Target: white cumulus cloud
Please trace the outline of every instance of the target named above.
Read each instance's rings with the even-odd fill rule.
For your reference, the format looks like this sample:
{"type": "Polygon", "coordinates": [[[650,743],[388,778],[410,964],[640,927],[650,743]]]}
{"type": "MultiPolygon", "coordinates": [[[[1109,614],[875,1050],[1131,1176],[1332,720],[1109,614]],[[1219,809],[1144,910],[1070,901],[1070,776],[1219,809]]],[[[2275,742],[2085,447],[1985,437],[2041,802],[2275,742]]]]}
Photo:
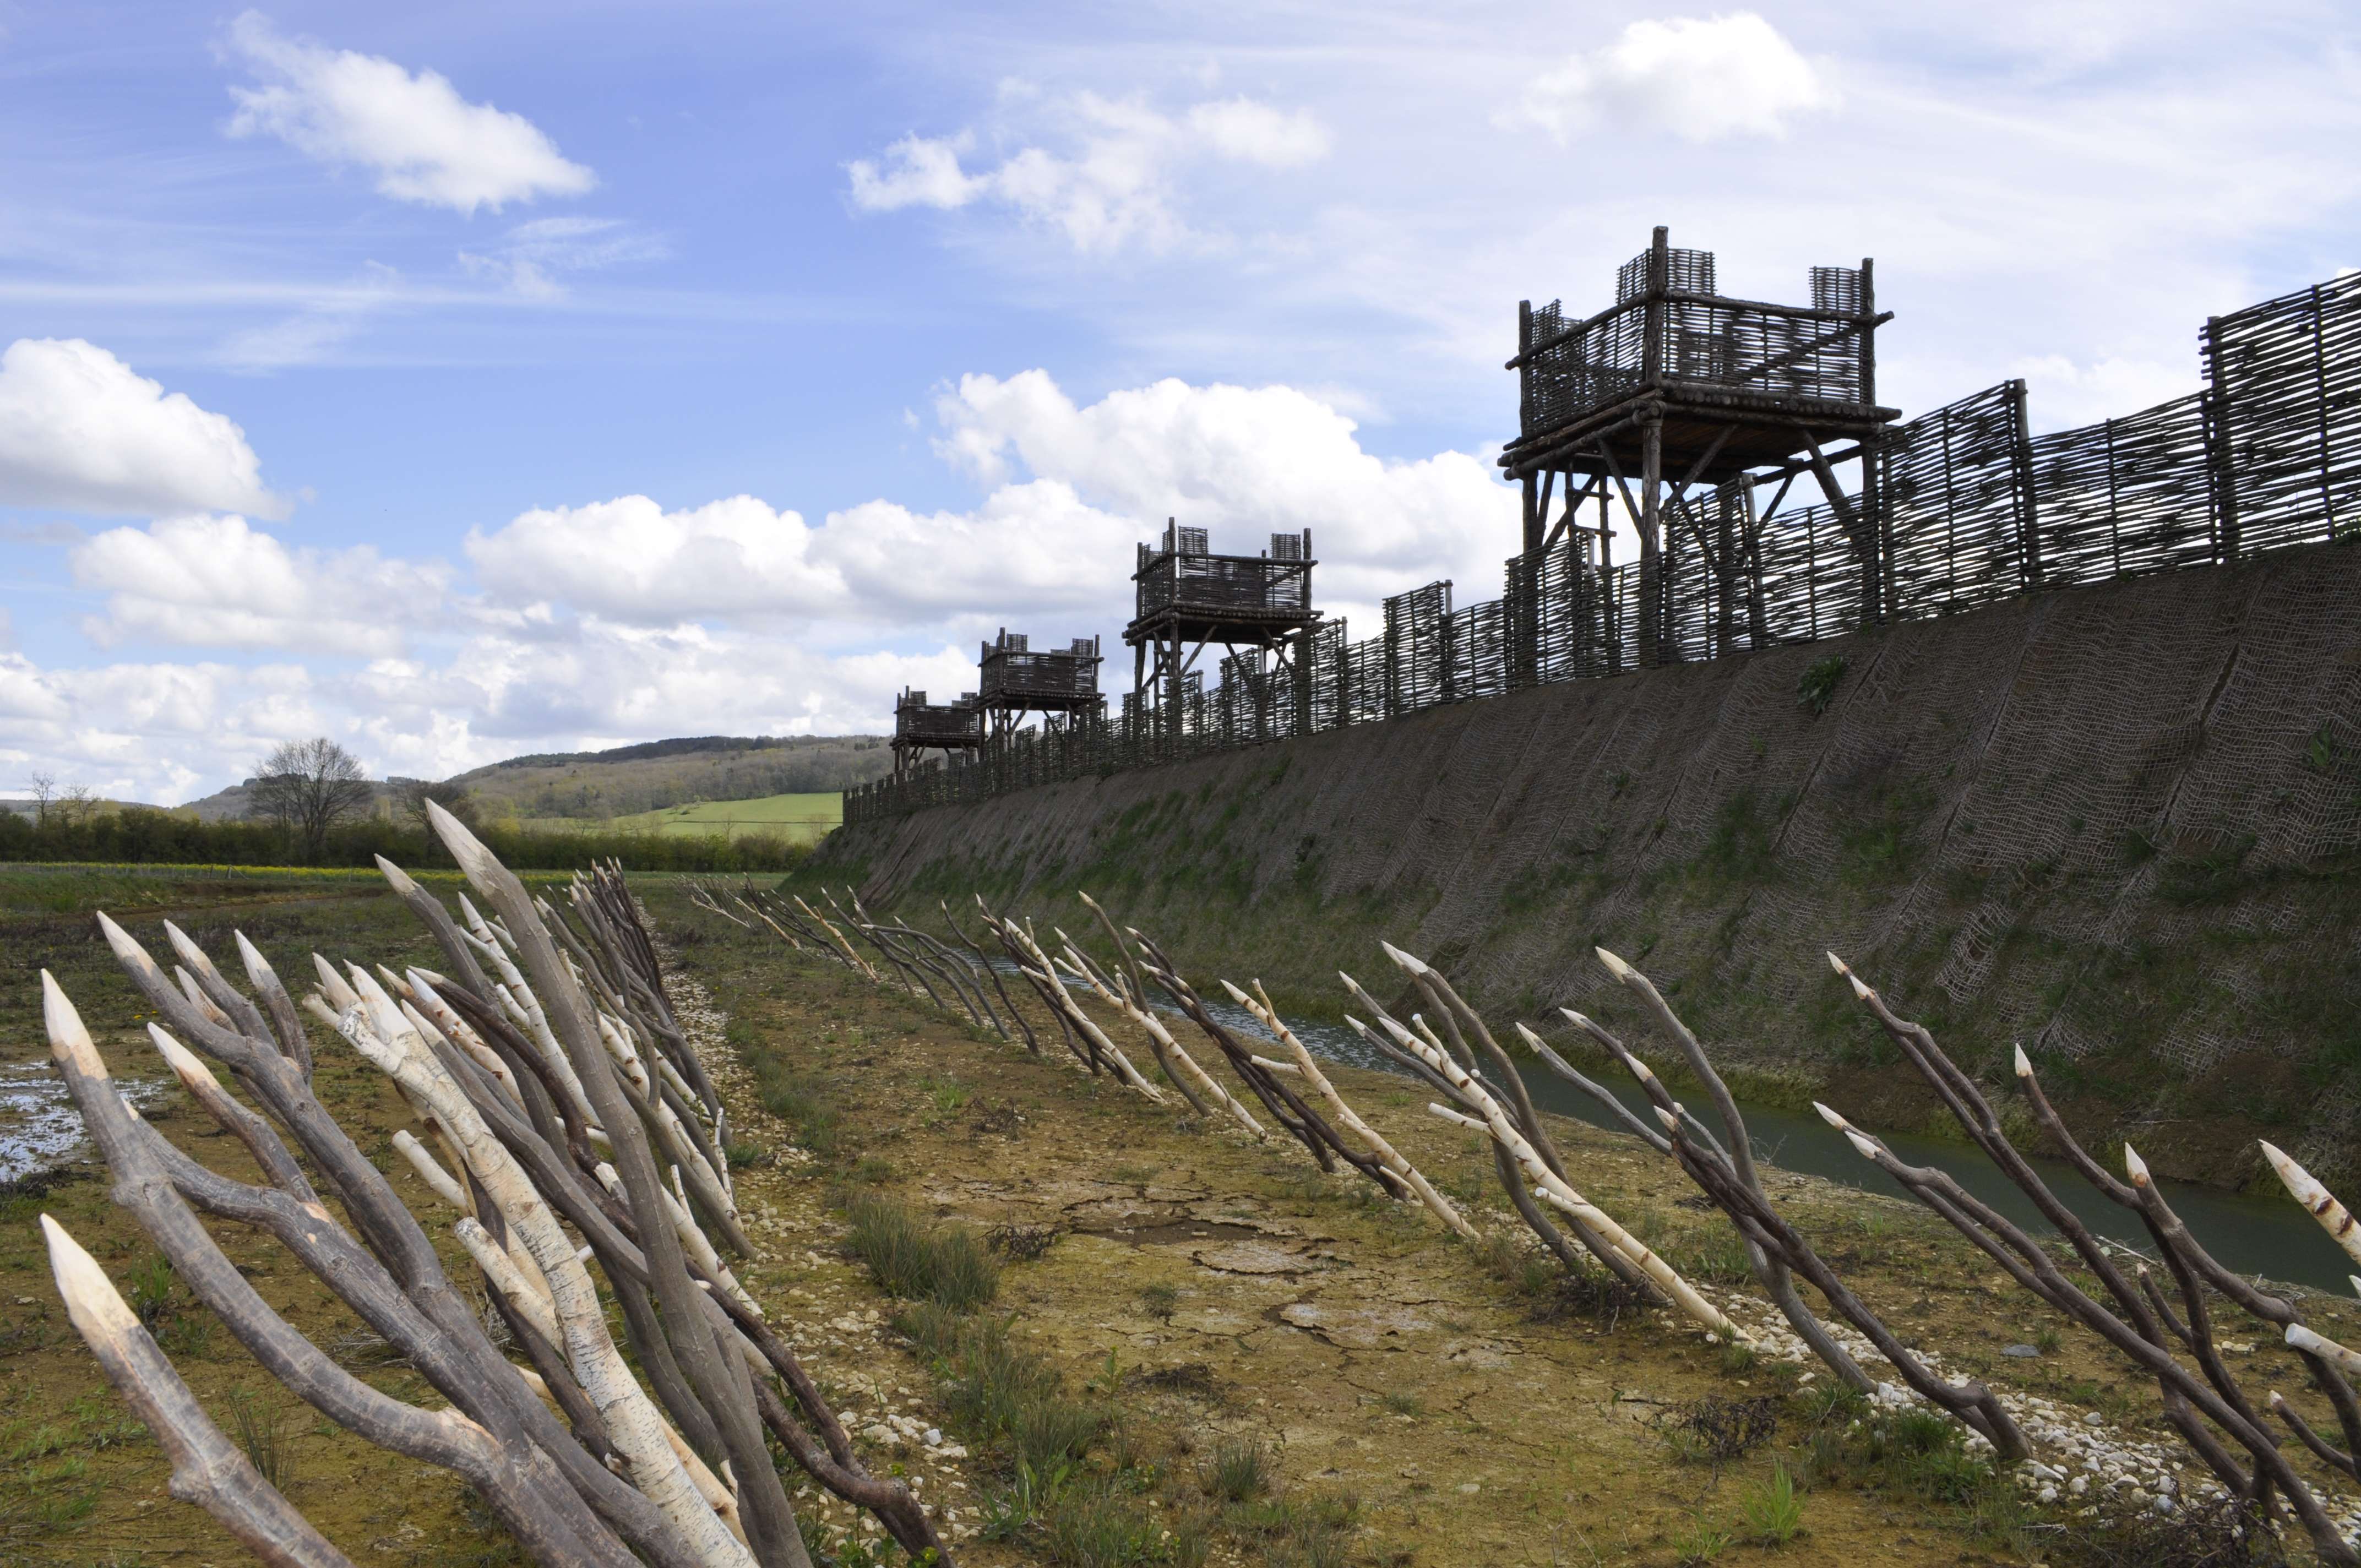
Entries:
{"type": "Polygon", "coordinates": [[[559,604],[620,622],[664,625],[698,618],[817,617],[840,605],[844,587],[833,570],[812,559],[812,532],[798,513],[742,495],[670,513],[647,496],[633,495],[577,507],[536,508],[493,532],[471,532],[464,547],[492,600],[515,606],[559,604]]]}
{"type": "Polygon", "coordinates": [[[237,107],[228,127],[232,136],[271,135],[324,165],[359,167],[375,175],[377,191],[396,200],[448,207],[465,214],[549,195],[578,195],[595,185],[593,170],[566,159],[547,135],[523,116],[464,99],[450,81],[434,71],[411,71],[393,60],[284,37],[259,13],[249,11],[236,18],[229,31],[230,49],[261,78],[261,84],[230,88],[237,107]]]}
{"type": "Polygon", "coordinates": [[[402,646],[404,630],[439,610],[450,574],[438,564],[386,558],[367,545],[337,551],[295,549],[234,516],[165,519],[142,528],[122,527],[99,533],[71,551],[70,567],[78,587],[108,594],[104,614],[85,620],[84,630],[103,645],[137,640],[199,647],[367,655],[392,653],[402,646]]]}
{"type": "MultiPolygon", "coordinates": [[[[970,171],[961,161],[977,145],[972,129],[944,138],[908,135],[889,146],[882,160],[858,159],[848,165],[851,199],[862,210],[886,211],[918,206],[951,211],[983,201],[994,201],[1064,235],[1079,251],[1104,254],[1135,243],[1158,250],[1177,243],[1190,232],[1176,210],[1175,177],[1192,161],[1212,160],[1281,170],[1301,168],[1326,158],[1333,145],[1327,127],[1309,110],[1284,111],[1243,96],[1201,103],[1176,115],[1164,113],[1136,98],[1115,99],[1086,92],[1060,101],[1049,114],[1064,147],[1024,145],[991,169],[970,171]]],[[[1006,94],[1012,103],[1028,103],[1027,93],[1006,94]]]]}
{"type": "Polygon", "coordinates": [[[1593,51],[1578,52],[1530,82],[1513,117],[1540,126],[1562,141],[1601,124],[1631,123],[1699,143],[1736,135],[1781,137],[1793,116],[1836,108],[1839,95],[1822,70],[1801,54],[1772,24],[1752,11],[1708,17],[1632,21],[1613,42],[1593,51]]]}
{"type": "Polygon", "coordinates": [[[258,457],[236,423],[137,373],[108,351],[81,339],[19,339],[0,355],[0,505],[55,508],[106,516],[193,510],[236,510],[266,517],[284,516],[288,503],[262,485],[258,457]]]}

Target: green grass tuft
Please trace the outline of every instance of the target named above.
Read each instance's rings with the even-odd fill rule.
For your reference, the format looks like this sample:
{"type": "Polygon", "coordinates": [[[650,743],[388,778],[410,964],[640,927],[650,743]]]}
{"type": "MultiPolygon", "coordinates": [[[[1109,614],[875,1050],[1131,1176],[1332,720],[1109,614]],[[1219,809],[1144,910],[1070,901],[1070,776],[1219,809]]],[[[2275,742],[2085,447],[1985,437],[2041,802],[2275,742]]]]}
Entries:
{"type": "Polygon", "coordinates": [[[878,1193],[853,1196],[847,1206],[851,1227],[846,1241],[848,1248],[867,1265],[880,1286],[890,1294],[905,1299],[934,1303],[956,1311],[966,1311],[993,1299],[998,1287],[998,1266],[979,1235],[968,1226],[930,1223],[899,1201],[878,1193]]]}

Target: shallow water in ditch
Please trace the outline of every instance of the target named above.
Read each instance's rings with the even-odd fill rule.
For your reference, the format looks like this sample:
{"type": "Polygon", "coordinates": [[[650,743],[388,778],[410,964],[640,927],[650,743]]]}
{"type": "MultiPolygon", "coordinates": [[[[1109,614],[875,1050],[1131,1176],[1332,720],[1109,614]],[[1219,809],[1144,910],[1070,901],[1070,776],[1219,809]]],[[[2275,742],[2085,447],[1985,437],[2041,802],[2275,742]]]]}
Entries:
{"type": "MultiPolygon", "coordinates": [[[[83,1124],[63,1083],[47,1059],[0,1064],[0,1182],[8,1182],[60,1164],[87,1151],[83,1124]]],[[[165,1086],[158,1080],[118,1080],[118,1089],[133,1105],[148,1109],[163,1095],[165,1086]]]]}
{"type": "MultiPolygon", "coordinates": [[[[2356,1265],[2292,1200],[2251,1197],[2185,1182],[2159,1180],[2158,1189],[2202,1245],[2232,1271],[2345,1295],[2356,1265]]],[[[1854,1152],[1844,1137],[1814,1115],[1741,1102],[1758,1158],[1784,1169],[1829,1179],[1844,1185],[1908,1198],[1900,1185],[1854,1152]]],[[[1961,1144],[1873,1129],[1903,1162],[1943,1169],[1972,1194],[2037,1235],[2050,1230],[2026,1196],[1971,1147],[1961,1144]]],[[[2148,1236],[2138,1217],[2099,1196],[2060,1160],[2031,1158],[2051,1190],[2098,1235],[2152,1256],[2148,1236]]],[[[1603,1107],[1538,1063],[1518,1064],[1536,1107],[1612,1130],[1624,1130],[1603,1107]]],[[[1290,1026],[1312,1054],[1347,1064],[1410,1076],[1341,1025],[1290,1022],[1290,1026]]],[[[1207,1011],[1226,1027],[1266,1042],[1273,1038],[1245,1009],[1208,998],[1207,1011]]],[[[1637,1089],[1593,1075],[1639,1116],[1653,1122],[1653,1111],[1637,1089]]]]}

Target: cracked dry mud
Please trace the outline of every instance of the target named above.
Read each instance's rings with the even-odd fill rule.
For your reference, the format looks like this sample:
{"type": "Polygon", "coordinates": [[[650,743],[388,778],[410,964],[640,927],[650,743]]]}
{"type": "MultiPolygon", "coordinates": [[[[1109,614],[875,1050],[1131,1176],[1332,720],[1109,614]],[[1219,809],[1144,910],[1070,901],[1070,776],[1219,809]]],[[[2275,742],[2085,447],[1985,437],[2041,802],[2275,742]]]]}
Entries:
{"type": "MultiPolygon", "coordinates": [[[[1611,1328],[1577,1316],[1542,1321],[1422,1211],[1372,1200],[1340,1178],[1322,1179],[1299,1146],[1191,1124],[1079,1069],[1043,1019],[1039,1058],[809,959],[730,942],[695,949],[690,965],[740,1012],[741,1047],[776,1051],[826,1085],[860,1151],[859,1177],[931,1213],[978,1226],[1049,1227],[1058,1238],[1039,1260],[1008,1264],[995,1308],[1078,1386],[1117,1365],[1133,1437],[1182,1477],[1215,1434],[1257,1433],[1279,1446],[1289,1486],[1353,1494],[1362,1504],[1353,1561],[1395,1564],[1673,1563],[1698,1521],[1737,1530],[1741,1497],[1806,1437],[1791,1414],[1773,1444],[1720,1468],[1678,1464],[1654,1422],[1669,1404],[1768,1391],[1768,1376],[1725,1372],[1717,1349],[1668,1313],[1631,1315],[1611,1328]]],[[[2000,1356],[2048,1320],[1949,1234],[1903,1203],[1809,1178],[1767,1172],[1774,1193],[1908,1339],[1948,1351],[1953,1366],[2077,1407],[2101,1400],[2127,1429],[2145,1426],[2155,1398],[2075,1336],[2037,1364],[2000,1356]]],[[[807,1157],[742,1175],[740,1200],[771,1234],[815,1237],[783,1267],[754,1271],[766,1301],[784,1292],[821,1375],[929,1420],[924,1367],[884,1321],[892,1310],[858,1266],[830,1252],[829,1173],[807,1157]]],[[[1949,1510],[1905,1497],[1831,1485],[1808,1496],[1805,1537],[1781,1550],[1735,1545],[1738,1556],[1905,1563],[2020,1561],[1949,1510]]],[[[1722,1220],[1699,1211],[1675,1172],[1629,1140],[1569,1122],[1554,1127],[1582,1189],[1669,1252],[1718,1238],[1722,1220]]],[[[1488,1231],[1514,1226],[1476,1140],[1433,1120],[1405,1080],[1346,1069],[1334,1074],[1348,1099],[1430,1175],[1481,1198],[1471,1215],[1488,1231]]],[[[968,1562],[1029,1562],[1027,1554],[970,1536],[975,1495],[993,1479],[974,1460],[945,1464],[905,1439],[896,1450],[942,1501],[968,1562]]],[[[753,1102],[751,1079],[721,1051],[742,1135],[774,1145],[790,1135],[753,1102]]],[[[1756,1322],[1741,1290],[1716,1284],[1709,1293],[1756,1322]]],[[[1249,1548],[1224,1540],[1214,1561],[1253,1561],[1249,1548]]],[[[2266,1343],[2256,1373],[2288,1377],[2266,1343]]]]}

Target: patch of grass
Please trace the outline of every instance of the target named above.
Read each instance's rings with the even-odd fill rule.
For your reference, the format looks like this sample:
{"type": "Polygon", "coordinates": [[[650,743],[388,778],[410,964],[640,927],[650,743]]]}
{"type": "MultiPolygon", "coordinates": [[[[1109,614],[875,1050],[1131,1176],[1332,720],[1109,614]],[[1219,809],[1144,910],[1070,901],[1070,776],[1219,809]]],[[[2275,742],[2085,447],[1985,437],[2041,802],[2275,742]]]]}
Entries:
{"type": "Polygon", "coordinates": [[[1838,686],[1849,667],[1849,661],[1842,654],[1831,654],[1819,659],[1806,668],[1798,681],[1798,703],[1816,716],[1824,714],[1831,704],[1838,686]]]}
{"type": "Polygon", "coordinates": [[[815,1075],[792,1069],[776,1054],[741,1050],[756,1079],[757,1098],[765,1110],[792,1124],[802,1146],[823,1158],[834,1158],[843,1148],[844,1135],[840,1119],[821,1081],[815,1075]]]}
{"type": "Polygon", "coordinates": [[[1142,1308],[1150,1316],[1169,1323],[1176,1311],[1179,1302],[1179,1291],[1170,1285],[1158,1284],[1143,1288],[1139,1294],[1142,1308]]]}
{"type": "Polygon", "coordinates": [[[732,1140],[723,1151],[728,1164],[734,1169],[764,1167],[774,1163],[774,1157],[768,1149],[752,1143],[732,1140]]]}
{"type": "Polygon", "coordinates": [[[1680,1274],[1691,1280],[1725,1284],[1743,1284],[1752,1277],[1744,1245],[1735,1234],[1723,1229],[1689,1239],[1666,1258],[1680,1274]]]}
{"type": "Polygon", "coordinates": [[[1273,1568],[1342,1568],[1350,1559],[1351,1541],[1359,1512],[1359,1499],[1351,1494],[1311,1494],[1282,1499],[1274,1497],[1231,1505],[1225,1514],[1233,1528],[1263,1537],[1267,1543],[1264,1561],[1273,1568]]]}
{"type": "Polygon", "coordinates": [[[1849,1476],[1926,1501],[1981,1509],[2009,1490],[1990,1459],[1967,1447],[1964,1429],[1942,1413],[1927,1409],[1907,1409],[1855,1420],[1843,1428],[1827,1425],[1815,1434],[1806,1451],[1811,1482],[1849,1476]]]}
{"type": "Polygon", "coordinates": [[[1415,1418],[1425,1414],[1424,1403],[1415,1395],[1400,1391],[1389,1391],[1380,1397],[1381,1407],[1392,1414],[1415,1418]]]}
{"type": "Polygon", "coordinates": [[[1100,1408],[1068,1396],[1058,1370],[1009,1338],[1010,1320],[968,1318],[940,1303],[918,1304],[895,1319],[895,1326],[928,1352],[952,1428],[973,1441],[997,1447],[1018,1475],[1026,1465],[1043,1475],[1058,1464],[1080,1459],[1108,1422],[1100,1408]]]}
{"type": "Polygon", "coordinates": [[[1741,1518],[1749,1539],[1757,1544],[1774,1547],[1788,1544],[1802,1531],[1803,1500],[1784,1463],[1777,1463],[1771,1477],[1752,1486],[1741,1504],[1741,1518]]]}
{"type": "Polygon", "coordinates": [[[1199,1464],[1199,1478],[1207,1494],[1227,1503],[1244,1503],[1259,1499],[1271,1492],[1275,1468],[1268,1449],[1259,1439],[1250,1437],[1223,1438],[1199,1464]]]}
{"type": "Polygon", "coordinates": [[[1162,1526],[1155,1513],[1112,1478],[1091,1477],[1069,1484],[1053,1494],[1040,1516],[1041,1536],[1050,1559],[1070,1568],[1123,1568],[1169,1563],[1162,1526]]]}
{"type": "Polygon", "coordinates": [[[930,1302],[961,1312],[992,1299],[997,1290],[998,1265],[975,1232],[964,1225],[930,1223],[896,1200],[877,1193],[852,1196],[846,1207],[851,1225],[845,1245],[867,1265],[879,1285],[890,1294],[908,1300],[930,1302]]]}

